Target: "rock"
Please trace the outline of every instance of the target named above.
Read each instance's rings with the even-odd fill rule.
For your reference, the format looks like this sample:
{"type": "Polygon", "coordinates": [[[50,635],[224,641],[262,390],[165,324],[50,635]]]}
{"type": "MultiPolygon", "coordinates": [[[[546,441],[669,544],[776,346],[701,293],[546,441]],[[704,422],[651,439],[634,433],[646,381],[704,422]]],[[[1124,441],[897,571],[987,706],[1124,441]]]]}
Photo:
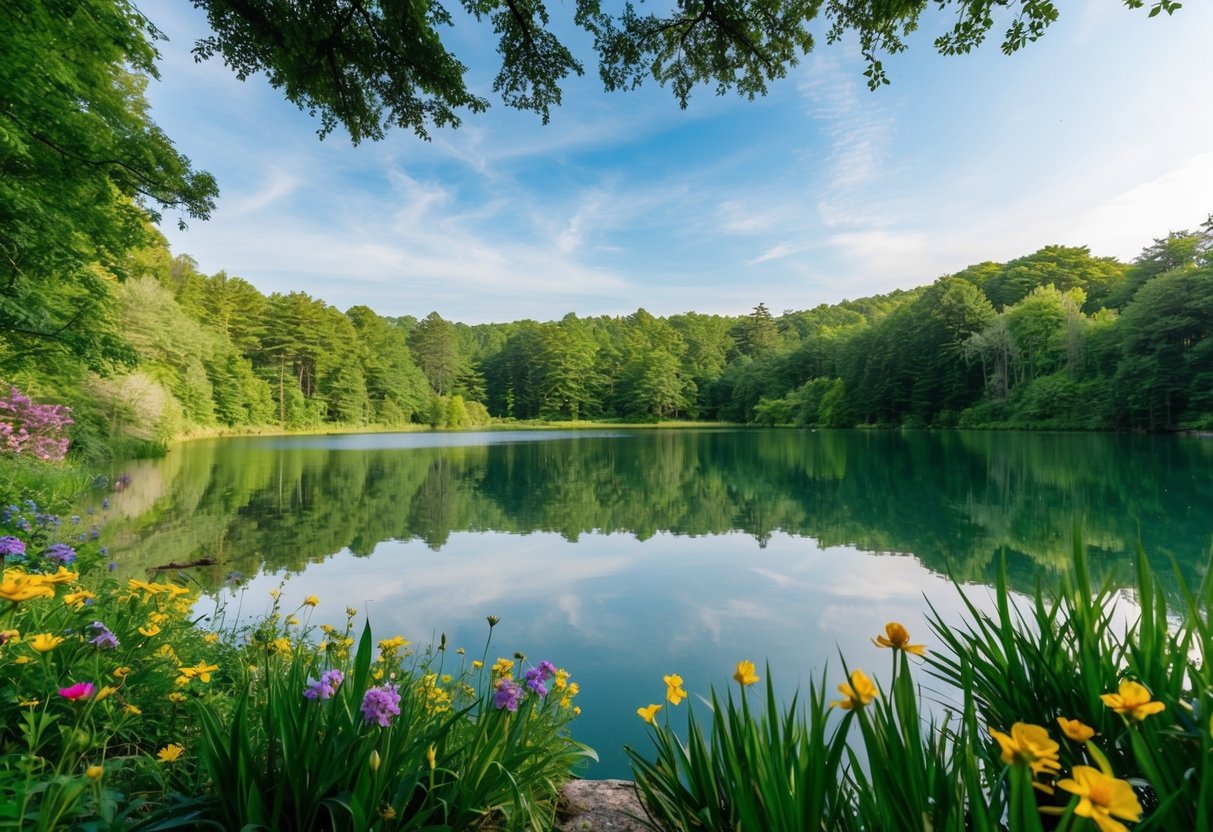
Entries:
{"type": "Polygon", "coordinates": [[[635,818],[644,818],[645,814],[637,797],[634,782],[621,780],[574,780],[566,784],[562,790],[563,805],[554,832],[650,832],[650,827],[635,818]]]}

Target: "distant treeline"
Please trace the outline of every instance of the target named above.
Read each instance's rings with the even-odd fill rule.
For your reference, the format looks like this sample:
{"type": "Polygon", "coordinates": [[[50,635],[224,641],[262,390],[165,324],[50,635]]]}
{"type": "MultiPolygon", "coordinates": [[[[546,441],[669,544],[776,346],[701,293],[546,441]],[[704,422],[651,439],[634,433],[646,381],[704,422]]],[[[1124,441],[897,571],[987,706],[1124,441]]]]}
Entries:
{"type": "Polygon", "coordinates": [[[1213,222],[1213,216],[1197,230],[1174,232],[1154,241],[1131,265],[1091,255],[1085,247],[1050,246],[1008,263],[980,263],[921,288],[773,315],[761,302],[747,315],[732,317],[689,313],[662,318],[639,309],[634,314],[468,326],[439,316],[389,318],[360,305],[343,312],[302,292],[265,295],[238,276],[201,274],[192,258],[172,255],[164,242],[138,251],[124,266],[125,281],[99,280],[88,297],[43,299],[64,325],[56,329],[0,331],[0,377],[41,397],[74,405],[78,451],[88,456],[130,452],[192,430],[281,424],[291,428],[365,424],[463,427],[504,420],[660,419],[679,418],[809,426],[938,426],[1161,430],[1213,427],[1213,222]]]}

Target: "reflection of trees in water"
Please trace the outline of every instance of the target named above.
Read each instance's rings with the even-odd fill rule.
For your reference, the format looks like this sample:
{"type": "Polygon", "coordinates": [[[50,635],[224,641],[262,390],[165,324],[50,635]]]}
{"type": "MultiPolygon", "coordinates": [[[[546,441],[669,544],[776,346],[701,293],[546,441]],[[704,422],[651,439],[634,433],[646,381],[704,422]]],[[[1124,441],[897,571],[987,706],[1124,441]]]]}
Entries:
{"type": "Polygon", "coordinates": [[[109,533],[125,569],[145,569],[165,562],[215,557],[207,579],[218,583],[231,569],[251,574],[261,568],[298,570],[345,548],[364,556],[383,540],[421,540],[437,551],[454,531],[557,532],[571,541],[588,532],[628,532],[643,540],[663,530],[690,536],[743,530],[762,544],[778,531],[871,551],[912,553],[935,571],[950,567],[960,580],[989,579],[996,551],[1008,550],[1018,583],[1030,583],[1039,568],[1066,564],[1076,518],[1094,554],[1118,558],[1140,536],[1152,558],[1177,560],[1186,574],[1196,577],[1209,543],[1210,524],[1203,507],[1213,504],[1213,442],[1087,434],[1075,435],[738,430],[734,431],[639,431],[614,440],[588,436],[482,446],[374,451],[279,448],[268,442],[233,440],[184,445],[164,460],[131,468],[140,514],[126,516],[120,494],[109,533]],[[151,483],[164,489],[157,497],[147,493],[151,483]]]}

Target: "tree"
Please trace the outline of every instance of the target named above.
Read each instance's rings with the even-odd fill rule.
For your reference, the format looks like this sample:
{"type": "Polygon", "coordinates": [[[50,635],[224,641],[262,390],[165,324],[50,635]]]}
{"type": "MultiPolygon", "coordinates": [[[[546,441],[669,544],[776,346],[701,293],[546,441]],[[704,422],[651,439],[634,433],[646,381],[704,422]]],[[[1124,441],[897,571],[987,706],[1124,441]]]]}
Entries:
{"type": "Polygon", "coordinates": [[[207,218],[218,190],[210,174],[196,172],[149,117],[143,93],[147,76],[155,77],[154,27],[125,0],[8,0],[0,5],[0,30],[5,33],[0,58],[0,352],[35,353],[62,345],[100,371],[123,357],[120,340],[103,323],[107,279],[125,277],[128,252],[153,242],[156,234],[148,223],[167,207],[191,218],[207,218]]]}
{"type": "MultiPolygon", "coordinates": [[[[355,142],[383,137],[386,127],[399,126],[426,138],[431,126],[458,126],[461,112],[480,113],[489,103],[468,91],[465,66],[446,48],[452,15],[437,3],[419,4],[405,0],[192,0],[206,12],[213,33],[194,46],[198,58],[220,57],[242,80],[263,71],[288,100],[321,117],[321,136],[342,124],[355,142]]],[[[811,29],[823,23],[830,43],[854,34],[868,66],[864,74],[871,89],[889,82],[879,56],[901,52],[927,9],[934,5],[955,10],[955,24],[934,42],[941,54],[967,53],[982,43],[994,25],[995,11],[1009,0],[887,0],[878,4],[851,0],[679,0],[667,10],[643,14],[629,1],[615,14],[599,0],[576,0],[571,23],[592,36],[600,77],[607,90],[633,89],[650,77],[671,88],[683,108],[695,86],[711,86],[720,94],[733,90],[752,99],[766,93],[768,83],[780,78],[816,45],[811,29]]],[[[463,0],[462,6],[476,21],[491,24],[501,62],[493,87],[508,106],[538,112],[545,122],[562,99],[561,82],[585,66],[555,35],[547,6],[540,0],[463,0]]],[[[1007,55],[1038,39],[1060,13],[1052,0],[1019,3],[1000,45],[1007,55]]],[[[1180,8],[1178,0],[1151,0],[1151,15],[1180,8]]],[[[1146,0],[1121,0],[1130,8],[1141,8],[1146,0]]]]}
{"type": "Polygon", "coordinates": [[[458,339],[454,325],[443,319],[435,310],[419,323],[409,335],[408,343],[416,363],[428,379],[433,390],[441,397],[451,393],[462,370],[462,363],[458,347],[458,339]]]}

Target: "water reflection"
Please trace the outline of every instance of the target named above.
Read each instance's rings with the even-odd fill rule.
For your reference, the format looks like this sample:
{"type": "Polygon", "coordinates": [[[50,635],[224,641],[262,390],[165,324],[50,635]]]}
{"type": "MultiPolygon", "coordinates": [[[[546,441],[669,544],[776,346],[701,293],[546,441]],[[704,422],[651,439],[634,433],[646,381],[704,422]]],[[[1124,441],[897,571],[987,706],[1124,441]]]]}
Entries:
{"type": "Polygon", "coordinates": [[[186,444],[162,460],[125,467],[133,482],[114,507],[127,519],[108,529],[124,570],[148,569],[169,560],[216,559],[206,579],[216,585],[230,569],[253,575],[259,568],[298,570],[342,550],[368,556],[382,540],[420,540],[437,552],[459,531],[554,532],[573,542],[588,532],[627,533],[642,541],[662,532],[694,536],[742,532],[763,547],[777,531],[868,551],[912,553],[935,572],[950,567],[962,578],[986,579],[996,552],[1005,548],[1013,557],[1016,579],[1030,584],[1039,570],[1065,564],[1075,522],[1098,557],[1112,560],[1131,551],[1139,535],[1152,558],[1177,560],[1187,575],[1196,576],[1210,545],[1213,442],[1163,437],[974,433],[748,431],[580,433],[410,434],[227,440],[186,444]]]}
{"type": "Polygon", "coordinates": [[[604,755],[593,776],[626,776],[622,744],[646,742],[635,707],[662,699],[661,675],[678,671],[693,692],[726,682],[737,659],[767,660],[785,693],[837,664],[839,649],[855,664],[879,673],[889,658],[867,641],[889,620],[903,620],[917,640],[927,641],[923,594],[956,621],[962,612],[942,572],[950,567],[962,581],[987,581],[1000,548],[1010,552],[1013,583],[1026,590],[1067,560],[1073,523],[1080,523],[1100,569],[1124,568],[1139,533],[1152,558],[1175,559],[1190,580],[1199,580],[1210,540],[1213,442],[1169,438],[1078,435],[707,430],[682,432],[459,434],[225,440],[184,444],[162,460],[124,466],[132,481],[113,501],[106,536],[123,573],[141,577],[158,565],[208,558],[215,564],[190,571],[215,591],[204,607],[222,602],[247,614],[269,605],[268,591],[287,579],[284,598],[293,605],[310,593],[322,597],[311,623],[342,624],[347,604],[367,611],[378,633],[424,642],[441,632],[476,657],[486,633],[485,615],[500,615],[492,657],[522,649],[534,661],[547,657],[571,669],[583,688],[577,736],[604,755]],[[217,590],[232,570],[251,577],[241,590],[217,590]]]}

